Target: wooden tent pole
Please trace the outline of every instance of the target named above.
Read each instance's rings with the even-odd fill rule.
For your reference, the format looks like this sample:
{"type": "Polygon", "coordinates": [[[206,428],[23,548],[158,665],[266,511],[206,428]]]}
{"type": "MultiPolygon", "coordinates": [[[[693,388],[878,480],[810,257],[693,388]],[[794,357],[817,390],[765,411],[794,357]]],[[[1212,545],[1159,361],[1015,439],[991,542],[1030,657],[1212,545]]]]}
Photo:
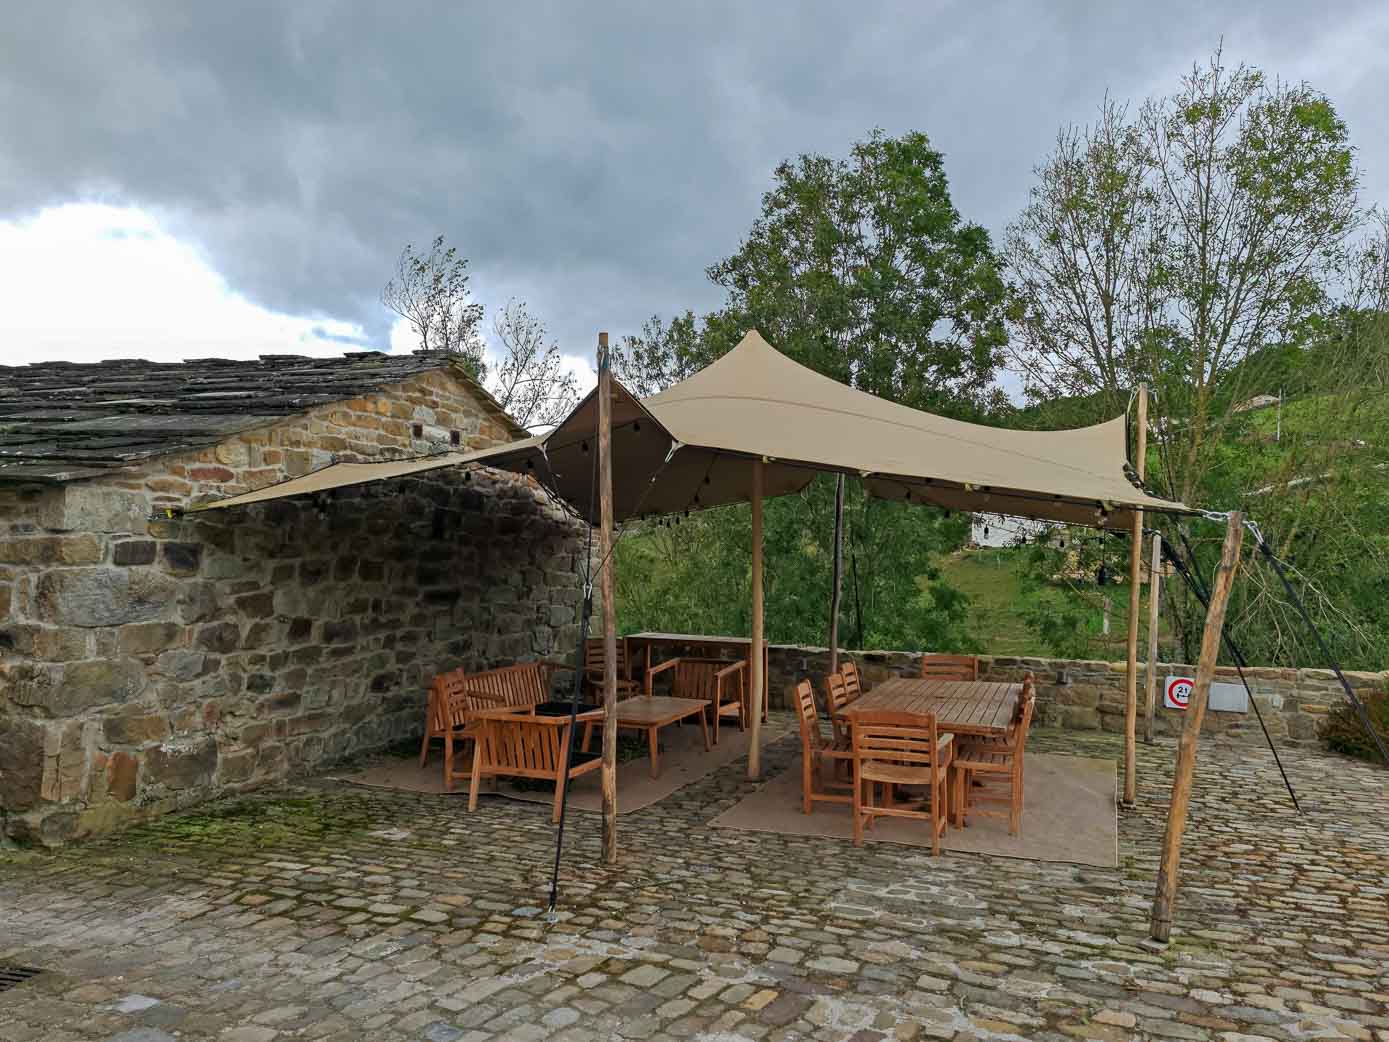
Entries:
{"type": "Polygon", "coordinates": [[[617,863],[617,782],[616,765],[617,743],[617,665],[614,563],[612,556],[613,532],[611,374],[607,332],[600,332],[598,352],[598,461],[600,530],[599,535],[600,573],[604,650],[603,718],[601,788],[603,828],[602,837],[602,856],[605,864],[617,863]]]}
{"type": "Polygon", "coordinates": [[[1146,744],[1152,744],[1155,738],[1153,734],[1156,696],[1161,586],[1161,535],[1155,532],[1152,537],[1152,544],[1149,578],[1149,617],[1147,670],[1145,680],[1145,728],[1144,739],[1146,744]]]}
{"type": "MultiPolygon", "coordinates": [[[[1143,532],[1143,511],[1135,510],[1133,514],[1133,525],[1130,548],[1130,590],[1127,647],[1127,681],[1125,731],[1125,773],[1123,805],[1131,807],[1136,800],[1136,761],[1137,697],[1138,684],[1137,671],[1143,532]]],[[[1137,391],[1136,451],[1133,464],[1141,484],[1146,472],[1148,389],[1146,383],[1139,383],[1137,391]]]]}
{"type": "Polygon", "coordinates": [[[750,664],[751,668],[750,689],[750,744],[748,758],[748,780],[760,780],[760,737],[765,685],[763,645],[764,638],[763,559],[763,463],[760,459],[753,462],[751,500],[751,597],[752,605],[750,664]]]}
{"type": "Polygon", "coordinates": [[[1181,847],[1191,796],[1198,741],[1221,643],[1227,603],[1238,563],[1243,533],[1243,518],[1241,512],[1231,512],[1221,558],[1212,587],[1194,686],[1191,693],[1179,745],[1175,773],[1150,927],[1150,937],[1165,943],[1170,938],[1181,847]]]}
{"type": "Polygon", "coordinates": [[[837,672],[839,667],[839,619],[842,588],[843,560],[843,527],[846,477],[842,474],[837,476],[834,521],[832,583],[828,639],[829,649],[829,673],[837,672]]]}

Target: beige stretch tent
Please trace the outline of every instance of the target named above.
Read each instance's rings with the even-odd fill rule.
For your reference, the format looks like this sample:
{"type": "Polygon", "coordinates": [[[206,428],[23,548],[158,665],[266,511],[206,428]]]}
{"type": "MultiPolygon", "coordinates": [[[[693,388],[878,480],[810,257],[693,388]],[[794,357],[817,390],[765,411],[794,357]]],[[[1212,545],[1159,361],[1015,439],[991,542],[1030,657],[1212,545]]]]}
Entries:
{"type": "MultiPolygon", "coordinates": [[[[1134,509],[1187,513],[1185,505],[1147,495],[1126,477],[1125,418],[1075,430],[1038,432],[1000,429],[935,416],[858,391],[796,363],[772,348],[753,330],[730,353],[689,378],[652,397],[639,400],[613,381],[614,519],[619,521],[750,500],[753,461],[764,462],[764,496],[800,491],[822,470],[860,476],[868,493],[882,498],[928,502],[951,508],[1128,529],[1134,509]]],[[[597,400],[591,394],[551,433],[492,448],[391,462],[334,464],[308,475],[190,510],[231,507],[455,466],[484,465],[530,474],[590,521],[597,522],[592,455],[597,446],[597,400]]]]}
{"type": "MultiPolygon", "coordinates": [[[[662,393],[640,400],[612,381],[613,521],[694,510],[747,500],[753,504],[753,646],[763,635],[761,595],[761,500],[801,490],[821,471],[858,475],[871,495],[959,509],[1131,529],[1136,511],[1190,512],[1183,504],[1149,496],[1126,477],[1126,430],[1123,416],[1089,428],[1047,432],[1004,430],[940,417],[880,399],[825,377],[778,353],[753,330],[726,356],[662,393]]],[[[394,462],[332,465],[309,475],[192,509],[226,508],[455,466],[485,465],[531,475],[593,524],[600,522],[594,463],[599,443],[599,402],[595,391],[549,434],[489,449],[394,462]]],[[[753,729],[748,773],[755,778],[760,772],[759,728],[763,689],[760,655],[752,655],[751,690],[753,729]]]]}

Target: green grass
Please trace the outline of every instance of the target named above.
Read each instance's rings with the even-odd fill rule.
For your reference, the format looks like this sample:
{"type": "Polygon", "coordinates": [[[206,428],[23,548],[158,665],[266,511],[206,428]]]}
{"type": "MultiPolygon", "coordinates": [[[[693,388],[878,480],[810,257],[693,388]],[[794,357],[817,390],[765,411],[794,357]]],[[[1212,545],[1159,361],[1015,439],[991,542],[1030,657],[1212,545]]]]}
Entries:
{"type": "MultiPolygon", "coordinates": [[[[1023,571],[1031,566],[1025,554],[1009,547],[961,551],[942,561],[940,567],[941,579],[970,597],[970,632],[982,643],[985,654],[1012,656],[1047,656],[1055,654],[1026,622],[1024,615],[1026,595],[1023,588],[1023,571]]],[[[1115,660],[1124,657],[1126,647],[1129,588],[1124,584],[1108,587],[1111,605],[1109,638],[1097,637],[1090,642],[1089,657],[1102,660],[1115,660]]],[[[1145,587],[1140,600],[1140,654],[1146,654],[1147,592],[1145,587]]],[[[1092,586],[1084,594],[1098,605],[1102,593],[1092,586]]],[[[1127,557],[1113,563],[1112,567],[1127,568],[1127,557]]],[[[1165,624],[1161,630],[1164,642],[1168,635],[1165,624]]]]}

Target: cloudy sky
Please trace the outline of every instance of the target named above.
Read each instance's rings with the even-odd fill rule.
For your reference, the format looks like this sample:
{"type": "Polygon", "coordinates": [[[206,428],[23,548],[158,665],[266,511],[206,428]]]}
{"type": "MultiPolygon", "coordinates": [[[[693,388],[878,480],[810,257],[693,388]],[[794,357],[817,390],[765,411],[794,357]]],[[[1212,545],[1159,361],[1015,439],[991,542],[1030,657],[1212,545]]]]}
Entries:
{"type": "Polygon", "coordinates": [[[1332,18],[1310,3],[985,3],[361,4],[323,0],[189,4],[103,1],[13,5],[0,38],[0,364],[59,358],[247,356],[413,346],[378,300],[402,245],[443,234],[471,260],[475,295],[490,309],[523,297],[569,353],[590,358],[598,329],[630,333],[649,315],[718,304],[703,268],[734,249],[753,218],[775,162],[804,150],[840,154],[872,128],[925,131],[945,154],[957,206],[998,234],[1025,200],[1033,168],[1063,123],[1087,121],[1106,90],[1125,100],[1165,91],[1224,37],[1226,56],[1326,91],[1351,126],[1369,199],[1389,203],[1389,7],[1380,0],[1338,2],[1332,18]]]}

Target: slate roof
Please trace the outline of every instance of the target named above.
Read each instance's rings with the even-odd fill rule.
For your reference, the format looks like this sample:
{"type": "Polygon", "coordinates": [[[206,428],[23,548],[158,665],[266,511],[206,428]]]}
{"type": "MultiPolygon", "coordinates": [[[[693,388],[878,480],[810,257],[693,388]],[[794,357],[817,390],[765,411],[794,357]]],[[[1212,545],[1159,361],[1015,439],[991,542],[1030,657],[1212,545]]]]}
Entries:
{"type": "Polygon", "coordinates": [[[93,476],[156,456],[211,446],[238,432],[271,423],[322,404],[359,397],[426,371],[444,368],[478,392],[485,402],[501,411],[492,398],[447,356],[436,352],[395,355],[372,351],[318,358],[290,355],[262,355],[258,360],[196,359],[171,364],[138,360],[111,360],[94,363],[49,362],[0,367],[0,480],[60,482],[93,476]]]}

